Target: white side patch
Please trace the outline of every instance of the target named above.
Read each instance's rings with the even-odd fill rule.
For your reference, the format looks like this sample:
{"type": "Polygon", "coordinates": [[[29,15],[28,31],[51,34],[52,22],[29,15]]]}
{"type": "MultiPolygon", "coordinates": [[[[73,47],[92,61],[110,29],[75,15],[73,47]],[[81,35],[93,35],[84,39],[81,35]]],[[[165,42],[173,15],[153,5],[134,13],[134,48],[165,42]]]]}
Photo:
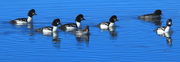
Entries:
{"type": "Polygon", "coordinates": [[[157,34],[163,34],[165,32],[160,28],[157,29],[157,34]]]}
{"type": "Polygon", "coordinates": [[[79,28],[80,26],[80,22],[76,22],[77,27],[79,28]]]}
{"type": "Polygon", "coordinates": [[[52,31],[47,29],[43,29],[43,35],[51,35],[52,31]]]}
{"type": "Polygon", "coordinates": [[[57,31],[58,27],[57,26],[53,26],[53,32],[57,31]]]}
{"type": "Polygon", "coordinates": [[[110,22],[109,27],[113,27],[114,25],[115,24],[110,22]]]}
{"type": "Polygon", "coordinates": [[[29,17],[28,15],[27,22],[31,22],[32,21],[32,17],[29,17]]]}
{"type": "Polygon", "coordinates": [[[107,30],[108,28],[108,26],[104,24],[100,24],[100,29],[107,30]]]}
{"type": "Polygon", "coordinates": [[[72,31],[76,29],[75,27],[66,27],[66,31],[72,31]]]}
{"type": "Polygon", "coordinates": [[[18,20],[14,20],[16,21],[16,25],[23,25],[27,23],[28,22],[18,20]]]}

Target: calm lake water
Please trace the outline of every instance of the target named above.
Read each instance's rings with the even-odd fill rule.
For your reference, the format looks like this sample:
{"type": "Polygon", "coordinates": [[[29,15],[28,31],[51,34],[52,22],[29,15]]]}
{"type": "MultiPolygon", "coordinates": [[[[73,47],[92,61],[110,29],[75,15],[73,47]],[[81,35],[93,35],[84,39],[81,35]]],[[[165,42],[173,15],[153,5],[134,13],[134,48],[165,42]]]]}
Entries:
{"type": "Polygon", "coordinates": [[[1,0],[0,3],[0,29],[0,62],[126,62],[124,61],[131,62],[179,62],[180,52],[180,38],[177,36],[180,36],[180,5],[180,1],[176,0],[172,1],[172,0],[139,0],[93,0],[89,1],[85,0],[29,0],[1,0]],[[80,14],[84,14],[86,20],[82,22],[82,26],[90,25],[90,32],[92,34],[83,40],[78,40],[75,35],[65,32],[61,31],[58,33],[59,37],[59,42],[52,41],[52,36],[45,36],[39,33],[33,32],[33,29],[28,29],[27,26],[15,26],[8,23],[11,20],[20,17],[27,17],[27,11],[33,8],[35,9],[38,15],[34,16],[33,25],[34,29],[42,27],[51,25],[52,20],[56,18],[60,18],[63,25],[64,23],[74,22],[76,15],[80,14]],[[173,33],[171,37],[172,39],[172,43],[167,42],[165,37],[159,36],[154,31],[158,26],[153,23],[144,21],[137,19],[137,16],[144,14],[151,13],[156,9],[160,9],[164,12],[161,20],[163,26],[164,26],[168,18],[172,18],[173,22],[172,29],[173,33]],[[114,32],[106,31],[101,30],[94,25],[104,21],[108,21],[109,17],[113,15],[118,15],[119,20],[116,24],[116,29],[114,32]]]}

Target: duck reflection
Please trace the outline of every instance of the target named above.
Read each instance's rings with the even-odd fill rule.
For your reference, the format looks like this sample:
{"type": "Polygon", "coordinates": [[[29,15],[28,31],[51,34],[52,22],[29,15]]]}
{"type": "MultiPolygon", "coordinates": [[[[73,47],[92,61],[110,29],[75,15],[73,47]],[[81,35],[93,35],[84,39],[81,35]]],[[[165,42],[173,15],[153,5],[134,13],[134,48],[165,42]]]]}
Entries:
{"type": "Polygon", "coordinates": [[[81,43],[85,42],[87,47],[89,46],[89,39],[90,37],[89,26],[86,26],[85,29],[80,29],[73,31],[73,35],[74,33],[76,40],[79,42],[77,43],[81,43]]]}
{"type": "Polygon", "coordinates": [[[29,36],[33,36],[34,34],[34,32],[33,23],[29,23],[27,24],[27,28],[28,28],[30,32],[29,31],[29,36]]]}
{"type": "Polygon", "coordinates": [[[116,31],[116,27],[109,27],[108,31],[109,31],[110,34],[113,39],[116,38],[118,33],[116,31]]]}
{"type": "Polygon", "coordinates": [[[60,48],[60,42],[61,40],[60,39],[57,31],[53,32],[49,33],[51,32],[45,32],[41,33],[45,36],[49,36],[52,37],[52,43],[55,48],[60,48]]]}
{"type": "Polygon", "coordinates": [[[59,39],[58,32],[53,32],[52,35],[52,41],[59,42],[57,41],[61,41],[59,39]]]}
{"type": "Polygon", "coordinates": [[[141,20],[152,23],[158,26],[161,26],[162,24],[161,18],[138,18],[141,20]]]}
{"type": "Polygon", "coordinates": [[[112,39],[115,39],[118,35],[117,31],[116,30],[116,26],[111,26],[113,27],[109,27],[108,29],[103,29],[99,28],[103,31],[108,31],[112,39]]]}
{"type": "Polygon", "coordinates": [[[171,36],[172,34],[172,30],[171,32],[163,33],[158,33],[157,31],[157,35],[161,36],[166,38],[167,43],[171,48],[172,44],[172,40],[171,36]]]}
{"type": "Polygon", "coordinates": [[[34,31],[33,22],[32,22],[25,24],[21,25],[17,25],[11,24],[13,26],[17,28],[23,28],[22,32],[23,31],[28,32],[27,35],[32,36],[34,35],[34,31]]]}
{"type": "Polygon", "coordinates": [[[60,48],[60,41],[59,37],[58,32],[53,32],[52,35],[53,46],[57,48],[60,48]]]}
{"type": "Polygon", "coordinates": [[[77,41],[79,42],[77,43],[85,43],[88,48],[89,44],[89,36],[91,35],[88,34],[84,34],[86,35],[80,35],[82,36],[77,35],[75,36],[77,41]]]}

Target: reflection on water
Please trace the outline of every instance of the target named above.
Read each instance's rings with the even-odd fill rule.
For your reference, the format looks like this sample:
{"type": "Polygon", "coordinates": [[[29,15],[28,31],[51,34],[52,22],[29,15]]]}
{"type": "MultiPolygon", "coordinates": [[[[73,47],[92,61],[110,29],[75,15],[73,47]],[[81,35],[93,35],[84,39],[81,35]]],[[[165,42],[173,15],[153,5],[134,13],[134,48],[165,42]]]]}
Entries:
{"type": "Polygon", "coordinates": [[[52,42],[54,47],[56,48],[60,48],[61,40],[60,40],[58,32],[56,31],[57,32],[49,33],[51,35],[45,35],[48,36],[52,36],[52,42]]]}
{"type": "Polygon", "coordinates": [[[171,36],[173,32],[171,30],[170,32],[161,34],[157,33],[157,35],[161,36],[166,38],[167,43],[171,48],[172,44],[172,40],[171,36]]]}
{"type": "Polygon", "coordinates": [[[60,48],[60,42],[61,42],[59,37],[58,32],[53,32],[52,36],[53,34],[52,38],[53,46],[57,48],[60,48]]]}
{"type": "Polygon", "coordinates": [[[60,41],[59,37],[58,32],[53,32],[52,35],[52,40],[56,42],[60,41]]]}
{"type": "Polygon", "coordinates": [[[29,36],[33,36],[34,34],[34,32],[33,23],[29,23],[27,24],[27,28],[28,28],[30,32],[29,31],[29,36]]]}
{"type": "Polygon", "coordinates": [[[75,35],[77,41],[89,41],[89,36],[91,35],[87,34],[86,35],[82,35],[78,36],[80,35],[75,35]]]}
{"type": "MultiPolygon", "coordinates": [[[[60,48],[61,42],[61,41],[59,37],[59,33],[57,31],[52,33],[51,32],[53,46],[56,48],[60,48]]],[[[49,34],[48,36],[50,36],[49,34]]]]}
{"type": "Polygon", "coordinates": [[[116,31],[116,27],[109,27],[109,30],[108,30],[110,34],[113,39],[116,38],[118,33],[116,31]]]}
{"type": "Polygon", "coordinates": [[[78,43],[85,43],[88,48],[89,46],[89,38],[90,34],[86,34],[84,35],[75,35],[76,39],[78,43]]]}
{"type": "Polygon", "coordinates": [[[52,43],[55,48],[60,48],[61,40],[60,40],[58,31],[54,31],[56,32],[37,32],[43,34],[44,36],[48,36],[52,37],[52,43]]]}
{"type": "Polygon", "coordinates": [[[172,45],[172,38],[170,37],[166,37],[167,44],[171,47],[172,45]]]}
{"type": "Polygon", "coordinates": [[[77,42],[80,43],[85,43],[88,48],[89,46],[89,41],[90,37],[89,26],[87,26],[83,29],[79,29],[72,32],[73,33],[75,37],[77,42]]]}
{"type": "Polygon", "coordinates": [[[178,53],[180,46],[177,44],[180,44],[178,36],[180,31],[179,24],[180,23],[179,19],[180,13],[179,15],[180,5],[178,0],[170,1],[172,0],[162,0],[164,1],[156,0],[146,0],[146,2],[143,0],[90,0],[46,0],[32,0],[27,2],[26,0],[1,0],[1,9],[5,10],[1,10],[0,19],[0,36],[1,40],[0,47],[0,62],[26,61],[33,62],[41,62],[45,61],[50,62],[50,61],[77,62],[111,62],[109,61],[116,62],[125,62],[123,61],[132,62],[140,62],[147,61],[152,62],[156,61],[169,62],[179,62],[179,53],[178,53]],[[43,33],[40,34],[33,31],[36,28],[41,27],[45,25],[49,25],[51,19],[58,18],[62,18],[63,23],[73,22],[73,18],[79,13],[83,13],[83,14],[87,15],[87,20],[83,22],[82,26],[89,25],[91,26],[90,35],[77,36],[73,34],[65,32],[65,33],[60,30],[60,32],[56,34],[48,36],[43,36],[43,33]],[[12,26],[8,23],[8,19],[24,16],[27,10],[33,8],[35,8],[39,14],[34,20],[35,24],[31,25],[31,24],[24,26],[12,26]],[[158,26],[160,26],[164,19],[169,18],[174,18],[174,24],[173,29],[176,33],[172,35],[163,34],[161,38],[161,34],[156,34],[152,30],[158,26]],[[96,27],[91,27],[103,21],[108,19],[108,15],[117,14],[118,18],[121,18],[121,22],[115,24],[118,26],[123,26],[119,27],[110,28],[106,30],[101,30],[96,27]],[[164,14],[162,19],[144,19],[143,22],[146,22],[141,24],[142,20],[135,18],[139,15],[144,14],[144,11],[150,11],[155,9],[162,9],[164,14]],[[37,59],[44,59],[42,60],[35,60],[37,59]],[[157,38],[159,40],[153,40],[157,38]],[[172,46],[172,48],[168,47],[172,46]],[[5,22],[6,24],[2,23],[5,22]],[[142,47],[135,47],[140,46],[142,47]]]}
{"type": "Polygon", "coordinates": [[[162,24],[161,18],[142,18],[144,19],[140,18],[139,19],[141,20],[152,23],[158,26],[161,26],[162,24]]]}
{"type": "Polygon", "coordinates": [[[103,31],[108,31],[112,39],[115,39],[118,35],[117,31],[116,30],[116,26],[112,26],[114,27],[110,27],[107,29],[103,29],[99,28],[103,31]]]}

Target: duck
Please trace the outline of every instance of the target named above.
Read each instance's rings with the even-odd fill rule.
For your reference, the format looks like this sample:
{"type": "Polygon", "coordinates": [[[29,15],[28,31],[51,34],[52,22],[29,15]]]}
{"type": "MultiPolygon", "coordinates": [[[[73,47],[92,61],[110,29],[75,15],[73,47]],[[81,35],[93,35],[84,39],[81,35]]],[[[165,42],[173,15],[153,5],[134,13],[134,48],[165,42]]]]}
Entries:
{"type": "Polygon", "coordinates": [[[172,19],[168,19],[166,22],[166,26],[163,26],[156,29],[157,34],[163,34],[171,32],[170,31],[170,29],[172,25],[172,19]]]}
{"type": "Polygon", "coordinates": [[[45,35],[49,35],[53,33],[53,32],[57,32],[58,26],[59,25],[61,25],[60,20],[61,19],[56,18],[58,19],[54,19],[53,23],[52,21],[52,26],[48,26],[36,29],[34,30],[37,32],[43,33],[45,35]]]}
{"type": "Polygon", "coordinates": [[[172,40],[171,36],[173,33],[174,32],[170,30],[172,25],[172,19],[168,19],[166,22],[166,26],[163,26],[156,29],[156,34],[160,36],[165,37],[168,45],[171,46],[172,46],[172,40]]]}
{"type": "Polygon", "coordinates": [[[118,20],[116,15],[114,15],[110,17],[109,22],[102,22],[98,24],[98,27],[101,29],[106,30],[110,28],[114,27],[114,24],[117,20],[118,22],[118,20]]]}
{"type": "Polygon", "coordinates": [[[162,14],[162,11],[159,9],[156,10],[152,13],[143,15],[138,17],[139,19],[143,19],[147,20],[151,19],[149,20],[154,19],[160,19],[162,14]]]}
{"type": "Polygon", "coordinates": [[[29,9],[28,16],[27,18],[18,18],[10,21],[11,24],[20,25],[24,25],[32,22],[33,16],[36,15],[37,15],[35,11],[35,9],[31,9],[30,11],[29,9]]]}
{"type": "Polygon", "coordinates": [[[85,20],[84,15],[83,14],[79,14],[78,16],[77,14],[76,20],[75,18],[76,23],[71,23],[65,24],[60,26],[59,28],[64,31],[72,31],[78,28],[80,28],[81,24],[81,21],[85,20]]]}

